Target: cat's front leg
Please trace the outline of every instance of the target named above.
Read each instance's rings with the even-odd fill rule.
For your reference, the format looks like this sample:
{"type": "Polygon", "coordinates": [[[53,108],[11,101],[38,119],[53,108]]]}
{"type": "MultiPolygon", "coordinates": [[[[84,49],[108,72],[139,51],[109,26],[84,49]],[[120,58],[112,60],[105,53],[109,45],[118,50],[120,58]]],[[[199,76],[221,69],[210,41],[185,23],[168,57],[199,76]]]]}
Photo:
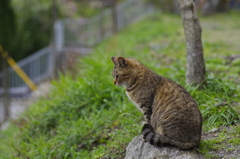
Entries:
{"type": "Polygon", "coordinates": [[[151,124],[151,122],[152,108],[150,106],[142,105],[140,107],[142,110],[144,115],[145,121],[146,119],[147,124],[151,124]]]}
{"type": "Polygon", "coordinates": [[[151,125],[151,120],[152,110],[151,106],[147,105],[141,105],[140,108],[142,109],[144,116],[145,119],[147,123],[145,124],[144,125],[142,129],[143,141],[146,142],[150,140],[151,136],[155,135],[153,133],[153,129],[151,125]]]}

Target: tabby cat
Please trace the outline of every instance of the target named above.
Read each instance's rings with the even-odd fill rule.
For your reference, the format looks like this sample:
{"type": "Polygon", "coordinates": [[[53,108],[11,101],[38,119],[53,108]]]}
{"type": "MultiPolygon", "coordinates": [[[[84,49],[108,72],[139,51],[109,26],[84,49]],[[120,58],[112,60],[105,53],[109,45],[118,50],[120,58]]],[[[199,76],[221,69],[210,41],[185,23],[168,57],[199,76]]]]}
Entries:
{"type": "Polygon", "coordinates": [[[142,130],[143,140],[153,145],[161,147],[164,146],[172,146],[183,150],[192,149],[198,146],[201,138],[202,120],[201,114],[195,101],[183,87],[169,79],[166,78],[155,73],[137,60],[132,58],[112,57],[111,59],[115,66],[112,73],[114,80],[114,84],[118,86],[125,86],[127,95],[132,102],[141,110],[147,123],[143,126],[142,130]]]}

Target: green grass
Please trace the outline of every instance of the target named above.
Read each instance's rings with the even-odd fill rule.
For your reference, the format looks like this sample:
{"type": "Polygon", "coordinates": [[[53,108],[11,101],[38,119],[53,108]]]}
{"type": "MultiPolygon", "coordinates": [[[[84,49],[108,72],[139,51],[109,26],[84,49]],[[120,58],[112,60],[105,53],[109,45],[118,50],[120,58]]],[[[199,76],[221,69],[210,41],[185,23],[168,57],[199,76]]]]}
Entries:
{"type": "Polygon", "coordinates": [[[230,151],[230,152],[227,153],[231,154],[231,151],[233,151],[239,150],[239,147],[238,147],[240,143],[239,135],[240,129],[240,125],[236,125],[238,126],[232,126],[222,129],[220,133],[211,138],[206,140],[202,140],[201,143],[199,150],[199,153],[204,154],[204,157],[207,158],[219,158],[217,151],[225,150],[230,151]],[[227,130],[227,128],[229,129],[231,130],[227,130]],[[233,146],[233,147],[229,147],[229,146],[233,146]],[[236,147],[234,147],[235,145],[236,147]]]}
{"type": "MultiPolygon", "coordinates": [[[[238,127],[239,123],[239,107],[240,99],[239,78],[240,74],[239,69],[239,62],[228,63],[225,57],[229,55],[236,54],[240,51],[239,44],[226,38],[227,33],[238,32],[240,26],[240,22],[234,12],[230,14],[201,18],[200,21],[203,27],[203,43],[204,47],[207,72],[207,86],[201,90],[185,85],[185,39],[182,27],[181,18],[178,16],[165,14],[152,16],[128,27],[109,39],[96,46],[91,54],[83,57],[79,60],[78,69],[74,77],[67,74],[61,76],[59,80],[51,82],[54,86],[48,95],[34,103],[19,121],[13,122],[13,126],[1,133],[0,140],[5,139],[0,144],[0,152],[3,158],[31,158],[38,159],[87,158],[91,159],[104,157],[115,158],[120,158],[124,157],[126,147],[133,137],[139,135],[143,119],[143,116],[127,98],[124,89],[114,85],[111,73],[113,65],[109,57],[116,56],[133,57],[141,61],[156,72],[177,82],[185,87],[196,100],[200,108],[204,118],[203,130],[207,131],[213,128],[233,125],[234,127],[238,127]],[[226,35],[220,39],[221,34],[226,35]],[[218,103],[224,103],[220,107],[218,103]]],[[[217,149],[219,144],[227,139],[215,139],[211,140],[203,141],[199,151],[203,153],[207,156],[210,149],[217,149]]],[[[228,142],[231,144],[238,144],[239,140],[235,139],[233,134],[239,134],[240,130],[236,129],[228,142]]],[[[237,39],[239,34],[231,34],[233,39],[237,39]]]]}
{"type": "Polygon", "coordinates": [[[0,158],[3,159],[8,159],[13,158],[12,155],[13,151],[12,147],[10,143],[13,143],[15,139],[17,133],[19,133],[19,129],[15,124],[14,126],[13,124],[4,131],[0,132],[0,152],[1,156],[0,158]]]}

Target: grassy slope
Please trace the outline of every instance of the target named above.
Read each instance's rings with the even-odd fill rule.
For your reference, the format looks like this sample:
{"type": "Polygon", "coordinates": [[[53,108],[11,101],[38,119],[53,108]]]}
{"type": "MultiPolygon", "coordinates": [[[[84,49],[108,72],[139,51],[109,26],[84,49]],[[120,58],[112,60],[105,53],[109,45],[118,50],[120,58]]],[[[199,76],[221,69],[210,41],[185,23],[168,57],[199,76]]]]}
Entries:
{"type": "MultiPolygon", "coordinates": [[[[236,60],[231,63],[227,63],[226,56],[234,54],[239,54],[240,49],[239,45],[240,23],[235,13],[230,15],[220,15],[200,19],[203,27],[203,40],[206,64],[208,75],[207,81],[208,87],[200,91],[185,85],[185,41],[181,23],[181,18],[177,16],[167,15],[153,16],[129,27],[120,32],[115,36],[95,47],[93,53],[80,59],[79,66],[79,70],[74,78],[68,75],[61,77],[59,81],[53,82],[54,88],[46,98],[39,99],[30,109],[20,121],[15,121],[13,126],[7,131],[12,133],[3,132],[0,137],[5,144],[0,144],[0,154],[4,154],[2,158],[10,158],[9,146],[14,149],[14,156],[20,158],[92,158],[110,157],[115,158],[120,158],[124,156],[126,146],[132,138],[140,133],[141,123],[143,119],[141,114],[127,98],[123,89],[113,85],[113,79],[111,76],[111,70],[113,66],[110,60],[110,56],[118,56],[135,57],[144,63],[156,72],[173,80],[187,88],[199,104],[205,120],[204,127],[204,131],[224,125],[234,125],[234,133],[228,135],[234,140],[231,144],[238,144],[240,140],[235,140],[234,136],[239,133],[239,106],[240,100],[239,96],[240,92],[239,85],[239,71],[240,61],[236,60]],[[226,104],[217,108],[213,105],[223,102],[226,104]],[[16,131],[13,135],[11,130],[16,131]]],[[[203,142],[200,148],[200,152],[207,154],[207,150],[219,148],[223,142],[208,140],[203,142]]]]}

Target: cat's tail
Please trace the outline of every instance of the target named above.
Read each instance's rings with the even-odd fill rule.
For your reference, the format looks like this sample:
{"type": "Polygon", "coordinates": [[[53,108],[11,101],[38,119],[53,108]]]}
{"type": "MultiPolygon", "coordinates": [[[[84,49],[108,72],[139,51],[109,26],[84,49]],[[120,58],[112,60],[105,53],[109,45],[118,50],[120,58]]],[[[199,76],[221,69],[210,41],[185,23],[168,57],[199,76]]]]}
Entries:
{"type": "Polygon", "coordinates": [[[155,133],[151,125],[149,124],[145,124],[143,127],[142,131],[143,139],[145,142],[149,142],[151,144],[159,147],[166,146],[171,146],[176,147],[182,150],[187,150],[192,149],[198,146],[199,145],[199,141],[185,142],[180,142],[172,139],[167,136],[162,135],[155,133]]]}

